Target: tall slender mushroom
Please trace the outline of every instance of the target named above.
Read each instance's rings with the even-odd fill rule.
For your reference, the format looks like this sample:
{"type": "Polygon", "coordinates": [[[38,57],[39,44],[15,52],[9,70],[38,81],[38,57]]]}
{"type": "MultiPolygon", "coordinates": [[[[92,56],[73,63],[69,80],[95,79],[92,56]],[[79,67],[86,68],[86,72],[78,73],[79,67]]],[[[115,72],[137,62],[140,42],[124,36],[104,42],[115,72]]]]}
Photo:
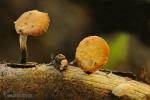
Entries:
{"type": "Polygon", "coordinates": [[[17,20],[18,21],[13,22],[15,23],[15,28],[17,33],[20,35],[19,38],[20,45],[21,55],[20,63],[22,64],[26,64],[27,62],[27,44],[26,46],[27,41],[27,37],[28,35],[33,36],[37,36],[41,35],[45,32],[47,31],[49,24],[50,20],[48,14],[48,13],[41,12],[37,10],[31,10],[33,11],[29,11],[22,14],[17,20]]]}

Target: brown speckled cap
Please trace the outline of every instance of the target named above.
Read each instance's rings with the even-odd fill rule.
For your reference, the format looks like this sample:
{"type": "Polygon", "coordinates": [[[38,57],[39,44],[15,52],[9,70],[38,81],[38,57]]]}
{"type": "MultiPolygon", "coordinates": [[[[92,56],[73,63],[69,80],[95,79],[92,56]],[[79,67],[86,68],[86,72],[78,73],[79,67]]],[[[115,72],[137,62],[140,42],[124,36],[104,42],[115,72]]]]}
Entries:
{"type": "Polygon", "coordinates": [[[31,10],[33,11],[29,11],[24,13],[19,17],[15,23],[15,28],[17,33],[20,34],[26,35],[37,36],[41,35],[45,32],[47,31],[49,25],[50,19],[48,15],[48,13],[41,12],[37,10],[31,10]]]}

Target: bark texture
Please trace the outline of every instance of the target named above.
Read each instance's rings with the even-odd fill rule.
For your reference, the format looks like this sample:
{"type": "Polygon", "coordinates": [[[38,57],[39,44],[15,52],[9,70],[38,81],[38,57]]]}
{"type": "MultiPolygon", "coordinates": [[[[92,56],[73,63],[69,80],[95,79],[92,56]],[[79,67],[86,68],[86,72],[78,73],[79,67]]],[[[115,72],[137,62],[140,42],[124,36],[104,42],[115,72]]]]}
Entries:
{"type": "Polygon", "coordinates": [[[61,72],[58,70],[53,66],[48,66],[44,64],[40,64],[35,67],[31,68],[13,68],[9,67],[5,64],[0,64],[0,99],[7,100],[13,99],[16,100],[119,100],[150,100],[150,86],[133,80],[127,79],[123,77],[112,74],[107,74],[103,72],[98,72],[91,74],[86,74],[79,68],[72,66],[68,66],[67,70],[61,72]],[[117,92],[122,94],[124,95],[118,96],[120,97],[116,96],[111,92],[115,89],[122,92],[117,92]],[[123,84],[126,83],[130,85],[120,85],[123,84]],[[122,86],[126,86],[123,89],[122,86]],[[119,88],[117,87],[120,86],[119,88]]]}

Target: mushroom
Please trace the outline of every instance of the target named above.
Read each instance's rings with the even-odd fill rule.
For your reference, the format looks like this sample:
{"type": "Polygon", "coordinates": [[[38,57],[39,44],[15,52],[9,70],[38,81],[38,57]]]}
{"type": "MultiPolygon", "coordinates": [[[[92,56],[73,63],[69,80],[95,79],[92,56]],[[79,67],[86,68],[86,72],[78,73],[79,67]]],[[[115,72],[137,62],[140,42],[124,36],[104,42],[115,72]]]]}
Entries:
{"type": "Polygon", "coordinates": [[[50,20],[48,14],[48,13],[41,12],[37,10],[31,10],[33,11],[29,11],[22,14],[17,20],[18,21],[13,22],[15,23],[15,27],[16,31],[19,35],[19,41],[20,45],[21,55],[20,63],[22,64],[26,64],[27,62],[27,39],[28,35],[33,36],[37,36],[41,35],[48,30],[48,28],[50,20]]]}
{"type": "Polygon", "coordinates": [[[87,37],[82,40],[81,41],[78,46],[76,50],[75,59],[76,57],[77,64],[83,71],[89,74],[101,69],[103,65],[104,66],[107,63],[109,55],[109,46],[105,40],[101,37],[97,36],[91,36],[87,37]]]}

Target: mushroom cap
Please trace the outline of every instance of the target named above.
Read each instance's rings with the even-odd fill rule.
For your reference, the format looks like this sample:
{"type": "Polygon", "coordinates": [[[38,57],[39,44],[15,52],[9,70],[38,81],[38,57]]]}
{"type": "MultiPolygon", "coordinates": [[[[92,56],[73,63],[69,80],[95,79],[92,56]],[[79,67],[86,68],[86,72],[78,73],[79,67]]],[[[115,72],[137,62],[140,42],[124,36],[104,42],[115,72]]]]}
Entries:
{"type": "Polygon", "coordinates": [[[15,28],[17,33],[19,34],[26,35],[37,36],[41,35],[48,30],[48,26],[49,26],[50,19],[48,15],[48,13],[41,12],[37,10],[31,10],[33,11],[29,11],[24,13],[19,17],[15,23],[15,28]]]}
{"type": "Polygon", "coordinates": [[[109,54],[109,47],[107,43],[103,38],[96,36],[91,36],[84,38],[79,44],[76,50],[76,55],[75,55],[78,66],[86,72],[90,72],[90,73],[100,69],[101,67],[107,63],[109,54]]]}

